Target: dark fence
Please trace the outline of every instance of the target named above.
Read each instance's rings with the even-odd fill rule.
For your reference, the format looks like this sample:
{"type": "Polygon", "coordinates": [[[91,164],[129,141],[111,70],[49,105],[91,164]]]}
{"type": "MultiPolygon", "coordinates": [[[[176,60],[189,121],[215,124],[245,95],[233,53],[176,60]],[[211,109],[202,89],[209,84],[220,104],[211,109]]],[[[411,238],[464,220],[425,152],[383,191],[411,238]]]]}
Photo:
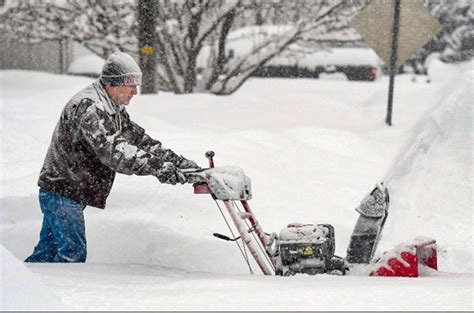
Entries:
{"type": "Polygon", "coordinates": [[[0,46],[0,69],[13,69],[30,70],[45,71],[55,73],[66,73],[70,54],[69,47],[65,42],[57,41],[47,41],[36,43],[22,43],[12,38],[8,37],[3,34],[0,34],[0,40],[2,43],[0,46]]]}

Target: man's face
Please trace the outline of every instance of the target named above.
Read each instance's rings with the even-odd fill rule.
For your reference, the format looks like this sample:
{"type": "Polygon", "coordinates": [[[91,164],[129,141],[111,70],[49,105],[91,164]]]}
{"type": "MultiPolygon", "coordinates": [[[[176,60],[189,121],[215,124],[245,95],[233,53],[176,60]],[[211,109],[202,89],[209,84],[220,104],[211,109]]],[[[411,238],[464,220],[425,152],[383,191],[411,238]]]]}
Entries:
{"type": "Polygon", "coordinates": [[[137,86],[132,85],[130,86],[107,86],[106,89],[110,97],[114,102],[115,104],[120,105],[128,105],[130,101],[137,93],[137,86]]]}

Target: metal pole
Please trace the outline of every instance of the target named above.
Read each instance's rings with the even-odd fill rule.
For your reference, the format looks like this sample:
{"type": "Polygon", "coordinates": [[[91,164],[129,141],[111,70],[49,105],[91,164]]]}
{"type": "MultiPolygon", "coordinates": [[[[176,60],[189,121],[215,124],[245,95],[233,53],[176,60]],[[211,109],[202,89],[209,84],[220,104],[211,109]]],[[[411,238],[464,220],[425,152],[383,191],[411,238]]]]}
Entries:
{"type": "Polygon", "coordinates": [[[394,83],[396,70],[398,43],[399,22],[400,14],[400,0],[395,0],[395,5],[393,26],[392,33],[392,46],[390,68],[389,93],[388,98],[388,103],[386,120],[386,124],[390,126],[392,125],[392,115],[393,101],[394,83]]]}

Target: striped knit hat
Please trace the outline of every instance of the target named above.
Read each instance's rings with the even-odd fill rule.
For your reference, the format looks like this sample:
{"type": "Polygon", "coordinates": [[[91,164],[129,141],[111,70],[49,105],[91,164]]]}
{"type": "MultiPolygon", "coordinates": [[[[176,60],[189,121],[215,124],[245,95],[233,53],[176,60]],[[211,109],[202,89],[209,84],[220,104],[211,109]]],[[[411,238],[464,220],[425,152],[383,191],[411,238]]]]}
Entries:
{"type": "Polygon", "coordinates": [[[111,55],[107,60],[102,68],[102,72],[100,76],[100,80],[104,86],[119,86],[132,85],[134,86],[141,85],[142,79],[142,73],[139,67],[135,61],[131,56],[126,53],[118,52],[111,55]]]}

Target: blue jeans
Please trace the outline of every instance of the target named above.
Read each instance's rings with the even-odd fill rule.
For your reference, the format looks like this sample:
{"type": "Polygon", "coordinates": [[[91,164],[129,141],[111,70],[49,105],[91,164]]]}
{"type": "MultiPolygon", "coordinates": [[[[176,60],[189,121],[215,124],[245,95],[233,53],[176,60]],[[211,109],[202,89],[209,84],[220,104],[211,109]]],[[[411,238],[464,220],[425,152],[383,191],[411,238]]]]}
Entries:
{"type": "Polygon", "coordinates": [[[58,194],[50,192],[40,188],[39,195],[39,200],[43,216],[43,222],[39,241],[35,248],[33,253],[24,261],[33,263],[42,262],[85,262],[87,254],[86,248],[85,225],[83,211],[86,206],[76,201],[58,194]]]}

